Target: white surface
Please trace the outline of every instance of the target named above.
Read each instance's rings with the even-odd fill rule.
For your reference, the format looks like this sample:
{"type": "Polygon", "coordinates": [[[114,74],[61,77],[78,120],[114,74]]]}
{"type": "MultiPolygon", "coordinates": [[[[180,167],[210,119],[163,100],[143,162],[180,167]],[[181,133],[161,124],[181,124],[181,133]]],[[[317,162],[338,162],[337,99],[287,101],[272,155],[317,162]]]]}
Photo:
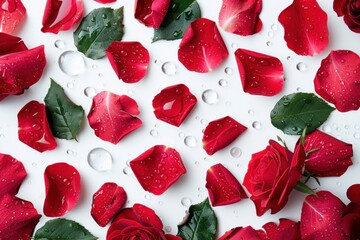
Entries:
{"type": "MultiPolygon", "coordinates": [[[[322,59],[333,49],[348,49],[359,53],[359,45],[360,35],[352,33],[332,9],[332,1],[320,0],[319,4],[328,14],[329,20],[330,40],[329,47],[320,55],[313,57],[298,56],[286,47],[283,37],[283,29],[277,20],[279,13],[292,1],[264,1],[261,16],[263,27],[260,33],[247,37],[242,37],[225,32],[219,28],[230,54],[226,60],[219,68],[208,74],[200,74],[187,71],[177,59],[177,51],[180,40],[151,42],[153,30],[145,27],[134,19],[134,1],[119,0],[109,6],[116,8],[124,5],[124,22],[125,28],[124,41],[140,41],[149,51],[151,60],[148,73],[141,82],[130,85],[118,80],[107,59],[93,60],[85,58],[85,69],[80,75],[70,76],[63,73],[58,66],[59,56],[65,51],[76,49],[73,43],[72,34],[75,29],[55,35],[40,32],[45,0],[23,0],[27,13],[27,18],[23,27],[14,34],[22,37],[29,48],[44,44],[47,58],[47,65],[41,80],[20,96],[11,96],[0,103],[0,152],[9,154],[21,161],[25,165],[28,175],[21,188],[18,196],[32,202],[41,214],[44,200],[44,186],[43,173],[46,166],[53,163],[64,161],[76,167],[81,174],[83,187],[80,202],[71,212],[67,213],[65,217],[79,222],[101,239],[105,239],[107,227],[100,228],[90,216],[92,195],[104,182],[112,181],[125,188],[128,195],[127,208],[138,202],[153,208],[162,220],[166,231],[176,234],[178,223],[182,221],[188,206],[182,206],[182,198],[189,198],[193,204],[203,201],[207,196],[205,185],[205,176],[207,168],[219,162],[226,165],[242,184],[251,154],[264,149],[270,139],[276,139],[277,134],[286,141],[291,150],[298,137],[285,135],[270,124],[269,114],[275,103],[284,95],[298,91],[313,92],[313,79],[322,59]],[[91,98],[85,96],[84,91],[87,87],[92,87],[98,92],[108,90],[118,94],[127,94],[138,102],[143,123],[142,127],[128,135],[116,145],[103,141],[95,136],[87,121],[85,121],[78,137],[79,142],[62,140],[57,139],[58,148],[41,154],[20,142],[17,136],[17,112],[30,100],[43,101],[50,84],[50,76],[63,86],[67,94],[72,101],[83,106],[86,116],[91,105],[91,98]],[[133,174],[125,174],[129,169],[127,163],[155,144],[164,144],[179,150],[188,173],[160,196],[155,196],[143,190],[133,174]],[[273,97],[253,96],[243,92],[233,52],[239,47],[252,50],[278,57],[282,61],[285,71],[286,80],[283,92],[273,97]],[[154,116],[151,103],[154,96],[163,88],[178,83],[185,83],[198,100],[198,104],[182,125],[178,128],[158,120],[154,116]],[[201,146],[202,131],[208,122],[229,114],[249,129],[228,147],[208,157],[201,146]],[[113,165],[110,170],[103,172],[94,171],[88,164],[87,155],[95,147],[102,147],[108,150],[113,158],[113,165]],[[216,104],[208,105],[201,100],[201,93],[207,89],[213,89],[219,94],[219,100],[216,104]],[[168,76],[161,71],[162,63],[169,61],[175,63],[177,70],[176,75],[168,76]],[[189,148],[184,143],[184,136],[194,136],[197,140],[196,146],[189,148]],[[243,154],[238,158],[231,157],[229,150],[233,147],[239,147],[243,154]],[[300,62],[307,64],[307,71],[299,72],[295,66],[300,62]],[[55,48],[55,40],[62,40],[65,44],[63,49],[55,48]],[[255,120],[261,123],[261,128],[256,129],[251,126],[255,120]],[[227,80],[227,86],[221,87],[218,82],[221,78],[227,80]],[[223,70],[227,67],[231,68],[233,73],[229,75],[223,70]],[[151,136],[151,130],[156,130],[158,136],[151,136]]],[[[360,111],[341,113],[334,111],[321,128],[336,137],[353,144],[354,151],[353,164],[341,178],[321,178],[321,189],[330,190],[347,203],[345,192],[349,185],[360,182],[357,174],[360,170],[359,155],[360,111]]],[[[248,199],[231,205],[214,208],[219,221],[218,236],[233,227],[251,225],[257,229],[269,221],[276,221],[282,217],[299,220],[304,194],[293,191],[285,208],[276,215],[267,214],[260,218],[256,216],[253,203],[248,199]]],[[[212,1],[198,0],[202,11],[202,16],[217,22],[221,1],[212,1]]],[[[105,6],[90,0],[84,0],[86,14],[94,8],[105,6]]],[[[37,229],[49,219],[43,215],[37,229]]]]}

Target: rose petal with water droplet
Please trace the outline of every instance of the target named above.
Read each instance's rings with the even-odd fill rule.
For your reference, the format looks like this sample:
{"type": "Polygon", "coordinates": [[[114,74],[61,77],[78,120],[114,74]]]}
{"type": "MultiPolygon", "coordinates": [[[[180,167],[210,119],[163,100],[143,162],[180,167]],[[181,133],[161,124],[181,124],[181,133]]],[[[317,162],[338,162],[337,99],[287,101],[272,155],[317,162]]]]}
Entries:
{"type": "Polygon", "coordinates": [[[144,24],[145,26],[150,27],[159,28],[166,14],[169,7],[171,1],[169,0],[136,0],[135,3],[135,19],[144,24]]]}
{"type": "Polygon", "coordinates": [[[38,102],[33,100],[26,104],[19,112],[17,116],[18,120],[18,132],[19,140],[37,151],[42,152],[55,149],[57,145],[56,141],[51,131],[48,121],[46,113],[46,108],[44,104],[38,102]]]}
{"type": "Polygon", "coordinates": [[[266,240],[297,240],[301,240],[300,227],[300,223],[288,219],[282,218],[281,218],[278,225],[274,222],[269,222],[262,226],[264,230],[257,230],[258,233],[261,238],[261,239],[266,240]]]}
{"type": "Polygon", "coordinates": [[[359,75],[360,71],[360,57],[355,53],[348,50],[337,50],[331,52],[326,58],[322,60],[320,68],[318,70],[314,80],[315,90],[319,95],[327,101],[334,104],[337,110],[341,112],[345,112],[353,110],[358,110],[360,107],[360,79],[359,75]]]}
{"type": "Polygon", "coordinates": [[[45,198],[43,207],[43,211],[46,216],[51,217],[57,217],[65,215],[69,211],[73,209],[77,204],[80,197],[81,187],[81,180],[80,175],[76,168],[64,162],[60,162],[47,166],[44,173],[45,187],[45,198]]]}
{"type": "Polygon", "coordinates": [[[179,46],[178,53],[178,59],[188,70],[203,73],[209,72],[216,68],[226,59],[228,55],[228,51],[224,42],[216,26],[215,22],[205,18],[200,18],[193,21],[189,26],[185,32],[182,40],[179,46]]]}
{"type": "Polygon", "coordinates": [[[262,26],[262,22],[259,16],[262,9],[262,0],[223,0],[222,6],[219,15],[219,24],[225,31],[243,36],[253,35],[261,30],[262,26]]]}
{"type": "Polygon", "coordinates": [[[26,9],[21,1],[22,0],[6,0],[1,3],[3,6],[7,1],[7,9],[4,9],[4,7],[0,7],[0,30],[1,32],[10,34],[24,21],[26,14],[26,9]]]}
{"type": "Polygon", "coordinates": [[[152,102],[154,109],[154,114],[158,119],[178,127],[185,119],[197,103],[197,99],[184,84],[179,84],[171,86],[165,88],[158,94],[154,98],[152,102]]]}
{"type": "Polygon", "coordinates": [[[247,128],[232,118],[228,116],[212,121],[206,126],[202,140],[202,144],[204,149],[208,155],[212,155],[216,152],[226,147],[244,132],[247,128]]]}
{"type": "Polygon", "coordinates": [[[0,56],[3,55],[7,54],[12,53],[23,51],[28,49],[23,41],[20,37],[14,36],[4,33],[0,32],[0,56]]]}
{"type": "Polygon", "coordinates": [[[239,49],[235,51],[235,56],[238,67],[243,88],[244,92],[256,95],[272,96],[277,94],[281,92],[283,88],[284,80],[284,70],[281,62],[278,58],[260,53],[247,50],[243,49],[239,49]]]}
{"type": "Polygon", "coordinates": [[[245,227],[237,227],[225,232],[226,233],[217,240],[262,240],[255,229],[253,227],[249,226],[245,227]]]}
{"type": "Polygon", "coordinates": [[[104,91],[99,93],[93,98],[93,102],[89,113],[87,118],[91,127],[95,131],[95,135],[103,140],[116,144],[124,137],[131,132],[137,129],[142,125],[142,121],[138,118],[133,115],[139,115],[138,106],[135,100],[125,95],[117,95],[108,91],[104,91]]]}
{"type": "Polygon", "coordinates": [[[326,12],[322,10],[316,0],[294,0],[293,3],[281,12],[278,18],[279,22],[283,25],[285,33],[283,35],[289,49],[300,55],[311,56],[316,55],[323,51],[327,48],[329,33],[327,25],[327,20],[328,18],[326,12]]]}
{"type": "Polygon", "coordinates": [[[17,160],[11,156],[9,155],[0,153],[0,197],[6,194],[16,195],[17,194],[21,184],[27,175],[27,173],[22,163],[17,160]]]}
{"type": "Polygon", "coordinates": [[[152,147],[130,162],[130,166],[136,177],[143,189],[156,195],[160,195],[163,193],[173,184],[180,178],[180,176],[186,173],[185,167],[179,154],[175,149],[162,145],[157,145],[152,147]]]}
{"type": "Polygon", "coordinates": [[[150,59],[148,50],[139,42],[132,42],[114,41],[106,50],[106,54],[109,60],[112,67],[116,73],[119,79],[120,79],[126,83],[135,83],[139,81],[144,78],[147,72],[148,67],[150,59]]]}

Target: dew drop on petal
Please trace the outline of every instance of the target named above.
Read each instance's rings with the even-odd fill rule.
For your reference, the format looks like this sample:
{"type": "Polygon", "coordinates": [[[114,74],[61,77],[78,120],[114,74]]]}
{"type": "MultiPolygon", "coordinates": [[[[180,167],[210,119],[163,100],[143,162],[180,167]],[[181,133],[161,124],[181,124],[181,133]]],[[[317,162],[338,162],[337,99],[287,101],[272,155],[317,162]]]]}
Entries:
{"type": "Polygon", "coordinates": [[[86,87],[84,90],[85,97],[86,96],[90,98],[93,98],[96,94],[96,90],[92,87],[86,87]]]}
{"type": "Polygon", "coordinates": [[[110,153],[106,150],[102,148],[94,148],[94,149],[90,151],[87,158],[89,166],[95,170],[98,171],[105,171],[109,170],[112,166],[112,157],[110,153]]]}
{"type": "Polygon", "coordinates": [[[65,47],[65,42],[61,40],[56,40],[54,44],[56,48],[60,49],[64,49],[65,47]]]}
{"type": "Polygon", "coordinates": [[[184,144],[188,147],[195,147],[197,145],[197,141],[195,137],[191,136],[186,136],[184,139],[184,144]]]}
{"type": "Polygon", "coordinates": [[[177,70],[176,65],[172,62],[165,62],[166,63],[162,64],[162,67],[161,68],[163,73],[169,76],[175,75],[177,70]]]}
{"type": "Polygon", "coordinates": [[[230,149],[230,155],[235,158],[239,158],[242,154],[242,152],[240,148],[238,147],[234,147],[230,149]]]}
{"type": "Polygon", "coordinates": [[[233,73],[233,69],[229,67],[226,67],[225,70],[224,70],[227,75],[232,75],[233,73]]]}
{"type": "Polygon", "coordinates": [[[80,74],[84,71],[85,67],[85,61],[83,57],[82,57],[80,53],[73,51],[64,51],[60,56],[58,62],[60,69],[66,74],[70,76],[75,76],[80,74]]]}
{"type": "Polygon", "coordinates": [[[252,123],[252,127],[255,129],[260,129],[262,126],[261,122],[257,121],[255,121],[252,123]]]}
{"type": "Polygon", "coordinates": [[[212,104],[216,104],[218,102],[219,98],[218,93],[215,91],[211,89],[209,89],[205,90],[202,94],[202,100],[206,103],[212,105],[212,104]]]}
{"type": "Polygon", "coordinates": [[[192,200],[191,199],[187,197],[183,197],[181,200],[181,204],[186,207],[190,207],[192,203],[192,200]]]}
{"type": "Polygon", "coordinates": [[[307,71],[307,65],[303,62],[299,62],[298,64],[297,62],[296,68],[298,71],[303,72],[307,71]]]}

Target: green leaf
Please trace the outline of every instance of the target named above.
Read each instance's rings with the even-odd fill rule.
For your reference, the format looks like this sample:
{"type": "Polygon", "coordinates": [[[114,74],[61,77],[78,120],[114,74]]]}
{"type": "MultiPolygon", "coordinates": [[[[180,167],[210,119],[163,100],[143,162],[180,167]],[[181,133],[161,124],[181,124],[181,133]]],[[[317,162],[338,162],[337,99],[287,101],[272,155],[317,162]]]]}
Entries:
{"type": "Polygon", "coordinates": [[[124,26],[123,23],[123,7],[118,9],[106,8],[101,8],[95,9],[88,14],[88,15],[84,17],[76,31],[74,33],[74,42],[78,50],[83,53],[88,57],[93,59],[97,59],[101,58],[105,56],[105,51],[110,44],[114,41],[119,41],[122,39],[124,26]]]}
{"type": "Polygon", "coordinates": [[[201,11],[199,6],[196,0],[171,0],[170,6],[168,12],[159,28],[155,29],[154,33],[153,42],[160,40],[170,40],[181,39],[183,36],[185,31],[188,27],[191,22],[196,19],[201,17],[201,11]]]}
{"type": "Polygon", "coordinates": [[[304,183],[300,181],[299,180],[295,186],[295,189],[298,191],[308,194],[312,194],[316,195],[316,192],[312,189],[309,187],[304,183]]]}
{"type": "Polygon", "coordinates": [[[80,129],[81,123],[84,118],[84,111],[82,107],[74,104],[67,97],[64,92],[63,88],[59,85],[51,78],[51,85],[45,98],[45,103],[50,127],[52,132],[54,136],[63,139],[73,139],[77,140],[76,137],[77,134],[80,129]]]}
{"type": "Polygon", "coordinates": [[[283,97],[277,102],[275,106],[271,112],[270,116],[272,124],[277,128],[282,130],[285,134],[296,135],[300,135],[307,126],[307,133],[311,132],[318,128],[322,123],[326,121],[330,114],[334,109],[334,108],[330,106],[323,100],[315,95],[311,93],[294,93],[283,97]]]}
{"type": "Polygon", "coordinates": [[[99,239],[92,235],[88,230],[78,223],[74,221],[61,218],[57,218],[59,219],[55,219],[47,221],[44,226],[37,230],[33,238],[35,240],[90,240],[94,240],[99,239]]]}
{"type": "Polygon", "coordinates": [[[217,231],[217,219],[215,214],[209,202],[208,198],[202,202],[198,204],[190,206],[189,211],[189,215],[186,220],[182,225],[178,225],[178,231],[177,236],[181,237],[184,240],[205,240],[203,239],[209,240],[214,239],[217,231]]]}

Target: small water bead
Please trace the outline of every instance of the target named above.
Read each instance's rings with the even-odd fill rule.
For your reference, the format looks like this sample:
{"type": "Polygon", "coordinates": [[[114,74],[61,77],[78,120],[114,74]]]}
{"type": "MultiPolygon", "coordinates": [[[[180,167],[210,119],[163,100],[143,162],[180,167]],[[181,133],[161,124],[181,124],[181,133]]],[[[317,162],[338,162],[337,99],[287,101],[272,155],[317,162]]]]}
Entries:
{"type": "Polygon", "coordinates": [[[238,47],[237,43],[232,43],[231,46],[233,49],[237,49],[238,47]]]}
{"type": "Polygon", "coordinates": [[[250,109],[248,111],[249,116],[250,115],[254,115],[254,110],[250,109]]]}
{"type": "Polygon", "coordinates": [[[33,167],[36,167],[37,165],[36,161],[35,163],[34,161],[32,164],[33,167]]]}
{"type": "Polygon", "coordinates": [[[360,139],[360,133],[359,132],[355,132],[353,135],[355,139],[360,139]]]}
{"type": "Polygon", "coordinates": [[[185,136],[186,135],[182,132],[181,131],[178,135],[180,138],[184,138],[185,136]]]}
{"type": "Polygon", "coordinates": [[[145,194],[144,198],[148,200],[152,199],[151,198],[151,195],[149,194],[145,194]]]}
{"type": "Polygon", "coordinates": [[[169,76],[175,75],[177,70],[176,65],[172,62],[165,62],[166,63],[162,64],[162,67],[161,68],[163,73],[169,76]]]}
{"type": "Polygon", "coordinates": [[[302,92],[302,88],[301,87],[297,87],[296,90],[298,92],[302,92]]]}
{"type": "Polygon", "coordinates": [[[252,127],[255,129],[260,129],[262,126],[261,122],[257,121],[255,121],[252,123],[252,127]]]}
{"type": "Polygon", "coordinates": [[[200,122],[202,125],[206,125],[208,122],[209,121],[205,119],[201,119],[200,122]]]}
{"type": "Polygon", "coordinates": [[[358,130],[360,129],[360,125],[359,124],[355,124],[354,127],[357,131],[358,130]]]}
{"type": "Polygon", "coordinates": [[[172,230],[171,226],[165,226],[165,228],[164,229],[166,233],[167,231],[169,234],[172,230]]]}
{"type": "Polygon", "coordinates": [[[186,207],[187,207],[191,206],[192,202],[192,200],[191,199],[187,197],[183,197],[181,200],[181,204],[186,207]]]}
{"type": "Polygon", "coordinates": [[[195,147],[197,145],[197,141],[195,137],[191,136],[186,136],[184,140],[184,144],[189,147],[195,147]]]}
{"type": "Polygon", "coordinates": [[[60,49],[64,49],[65,47],[65,42],[61,40],[56,40],[54,44],[56,48],[60,49]]]}
{"type": "Polygon", "coordinates": [[[93,98],[96,94],[96,90],[92,87],[86,87],[84,90],[85,97],[86,96],[90,98],[93,98]]]}
{"type": "Polygon", "coordinates": [[[58,62],[58,64],[61,70],[66,74],[70,76],[75,76],[80,74],[84,71],[85,67],[85,62],[84,58],[80,55],[80,53],[73,51],[64,51],[60,56],[58,62]]]}
{"type": "Polygon", "coordinates": [[[132,171],[130,167],[126,167],[124,168],[123,169],[123,173],[126,175],[131,175],[132,171]]]}
{"type": "Polygon", "coordinates": [[[128,91],[127,89],[127,94],[129,95],[133,95],[134,93],[134,91],[129,89],[128,91]]]}
{"type": "Polygon", "coordinates": [[[222,87],[226,87],[228,84],[227,80],[225,79],[220,79],[218,83],[220,87],[221,86],[222,87]]]}
{"type": "Polygon", "coordinates": [[[218,102],[219,98],[218,93],[215,91],[211,89],[209,89],[205,90],[202,94],[202,100],[206,103],[210,105],[216,104],[218,102]]]}
{"type": "Polygon", "coordinates": [[[266,44],[267,46],[271,47],[272,46],[272,42],[271,41],[267,41],[266,44]]]}
{"type": "Polygon", "coordinates": [[[274,32],[273,31],[269,31],[268,33],[268,37],[273,38],[274,34],[274,32]]]}
{"type": "Polygon", "coordinates": [[[242,154],[242,152],[240,148],[238,147],[234,147],[230,149],[230,155],[235,158],[239,158],[242,154]]]}
{"type": "Polygon", "coordinates": [[[154,137],[158,136],[158,131],[154,129],[153,129],[151,130],[150,131],[150,135],[154,137]]]}
{"type": "Polygon", "coordinates": [[[229,67],[226,67],[225,70],[224,70],[227,75],[232,75],[233,73],[233,69],[229,67]]]}
{"type": "Polygon", "coordinates": [[[70,82],[69,82],[66,84],[67,88],[72,89],[74,88],[74,83],[70,82]]]}
{"type": "Polygon", "coordinates": [[[291,56],[287,56],[286,60],[287,59],[290,63],[292,61],[292,57],[291,56]]]}
{"type": "Polygon", "coordinates": [[[330,133],[331,131],[331,127],[328,125],[323,125],[322,128],[323,131],[327,133],[330,133]]]}
{"type": "Polygon", "coordinates": [[[299,62],[298,64],[297,62],[296,68],[298,71],[303,72],[307,71],[307,65],[303,62],[299,62]]]}
{"type": "Polygon", "coordinates": [[[69,149],[65,152],[69,155],[71,156],[75,156],[78,154],[76,152],[71,149],[69,149]]]}
{"type": "Polygon", "coordinates": [[[88,163],[90,166],[92,168],[97,171],[105,171],[109,170],[112,166],[112,157],[110,153],[106,150],[102,148],[95,148],[89,152],[88,157],[88,163]]]}
{"type": "Polygon", "coordinates": [[[337,182],[336,185],[339,187],[342,185],[341,182],[337,182]]]}
{"type": "Polygon", "coordinates": [[[271,27],[271,28],[273,31],[277,31],[278,30],[278,26],[276,24],[272,24],[271,27]]]}

